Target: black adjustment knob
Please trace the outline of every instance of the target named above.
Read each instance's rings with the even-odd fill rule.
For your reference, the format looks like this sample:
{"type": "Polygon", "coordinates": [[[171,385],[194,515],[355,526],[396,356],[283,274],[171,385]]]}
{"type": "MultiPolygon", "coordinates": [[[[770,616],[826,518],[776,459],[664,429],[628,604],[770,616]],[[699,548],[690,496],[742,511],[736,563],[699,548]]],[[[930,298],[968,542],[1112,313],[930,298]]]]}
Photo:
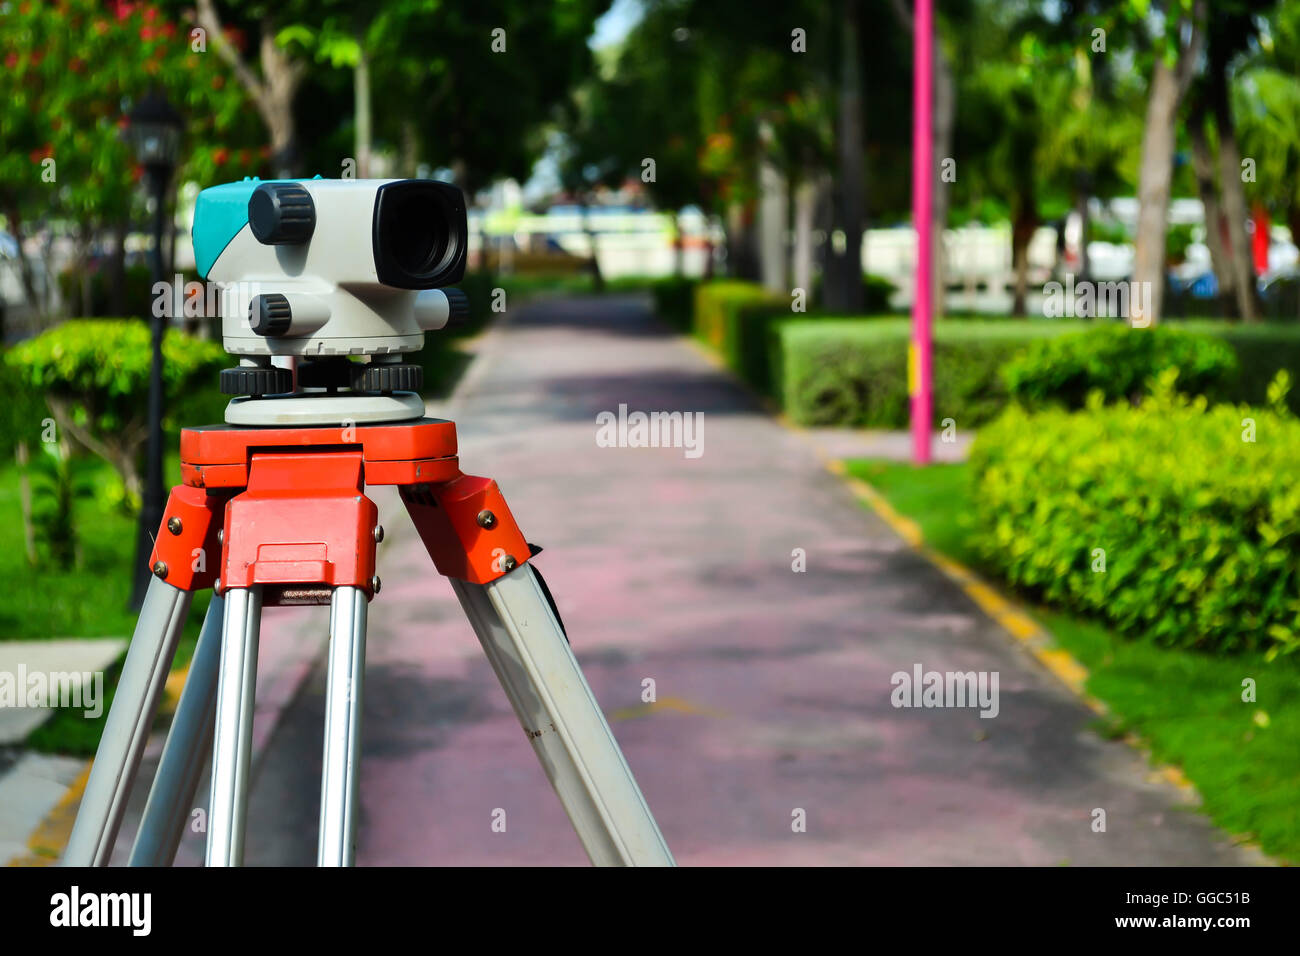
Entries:
{"type": "Polygon", "coordinates": [[[448,301],[449,312],[447,326],[459,325],[468,320],[470,313],[470,307],[468,296],[462,290],[455,288],[446,288],[442,290],[448,301]]]}
{"type": "Polygon", "coordinates": [[[423,384],[423,371],[421,366],[412,364],[372,364],[354,365],[352,387],[354,391],[377,391],[381,392],[402,391],[419,391],[423,384]]]}
{"type": "Polygon", "coordinates": [[[259,396],[287,393],[293,390],[293,376],[291,371],[280,367],[242,367],[222,370],[220,374],[220,390],[222,394],[259,396]]]}
{"type": "Polygon", "coordinates": [[[282,336],[288,332],[292,316],[289,300],[284,294],[272,293],[253,296],[249,304],[249,319],[252,330],[261,336],[282,336]]]}
{"type": "Polygon", "coordinates": [[[315,209],[310,193],[297,182],[265,183],[252,192],[248,205],[249,224],[254,235],[263,245],[304,244],[311,238],[315,224],[315,209]]]}

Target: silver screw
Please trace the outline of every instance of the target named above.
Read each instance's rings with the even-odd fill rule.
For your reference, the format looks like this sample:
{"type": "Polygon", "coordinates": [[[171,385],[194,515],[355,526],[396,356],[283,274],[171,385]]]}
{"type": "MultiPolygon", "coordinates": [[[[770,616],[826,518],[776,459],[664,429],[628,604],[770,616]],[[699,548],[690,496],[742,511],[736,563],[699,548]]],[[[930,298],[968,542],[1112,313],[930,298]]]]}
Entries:
{"type": "Polygon", "coordinates": [[[218,578],[214,580],[213,587],[214,593],[219,593],[221,589],[221,580],[218,578]]]}
{"type": "Polygon", "coordinates": [[[514,557],[506,554],[501,560],[501,566],[504,571],[508,572],[514,570],[517,566],[518,563],[514,557]]]}
{"type": "Polygon", "coordinates": [[[217,540],[218,544],[223,543],[224,535],[224,529],[218,529],[217,534],[217,540]]]}
{"type": "Polygon", "coordinates": [[[382,525],[376,525],[373,534],[374,540],[377,544],[384,540],[385,533],[382,525]]]}
{"type": "Polygon", "coordinates": [[[162,561],[158,561],[152,566],[152,571],[159,579],[165,579],[168,574],[168,567],[166,563],[162,561]]]}
{"type": "Polygon", "coordinates": [[[372,577],[371,583],[372,593],[377,595],[381,589],[381,580],[379,576],[376,575],[372,577]]]}
{"type": "Polygon", "coordinates": [[[497,524],[497,520],[495,515],[490,510],[484,509],[478,513],[476,519],[479,526],[485,529],[493,529],[497,524]]]}
{"type": "Polygon", "coordinates": [[[183,529],[182,520],[178,517],[174,516],[168,519],[167,526],[169,532],[174,535],[180,535],[183,529]]]}

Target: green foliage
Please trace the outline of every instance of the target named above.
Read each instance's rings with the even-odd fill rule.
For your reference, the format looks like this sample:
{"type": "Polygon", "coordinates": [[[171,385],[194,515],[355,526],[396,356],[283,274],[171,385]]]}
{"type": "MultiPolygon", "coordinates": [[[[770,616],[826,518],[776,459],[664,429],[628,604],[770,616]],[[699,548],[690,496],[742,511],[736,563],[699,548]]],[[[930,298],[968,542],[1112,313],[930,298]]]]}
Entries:
{"type": "Polygon", "coordinates": [[[700,283],[695,289],[693,331],[696,336],[717,352],[726,365],[762,393],[767,394],[772,390],[773,374],[772,354],[775,343],[774,331],[780,321],[791,316],[789,298],[774,295],[755,283],[730,281],[700,283]]]}
{"type": "MultiPolygon", "coordinates": [[[[150,328],[144,321],[124,319],[79,319],[66,322],[12,349],[5,356],[7,365],[16,372],[20,388],[43,393],[61,432],[66,432],[81,446],[111,463],[123,478],[129,504],[139,495],[138,456],[147,438],[147,397],[151,361],[150,328]]],[[[195,339],[173,329],[166,332],[163,344],[164,408],[181,415],[188,424],[189,412],[199,405],[213,405],[218,386],[218,372],[229,361],[218,343],[195,339]]]]}
{"type": "Polygon", "coordinates": [[[1123,634],[1148,637],[1160,644],[1214,651],[1259,650],[1292,651],[1300,646],[1300,505],[1300,423],[1280,405],[1273,409],[1220,405],[1209,408],[1204,398],[1189,399],[1175,391],[1176,370],[1161,372],[1152,395],[1138,407],[1103,404],[1100,392],[1091,397],[1085,414],[1053,409],[1034,413],[1015,407],[979,433],[970,460],[976,479],[974,543],[987,562],[1015,584],[1054,604],[1102,618],[1123,634]]]}
{"type": "MultiPolygon", "coordinates": [[[[794,320],[782,323],[779,328],[780,392],[784,408],[795,422],[807,425],[842,425],[889,428],[906,428],[909,418],[907,359],[911,330],[909,320],[888,318],[794,320]]],[[[936,322],[933,347],[934,425],[951,416],[961,428],[972,428],[994,417],[1009,399],[998,369],[1025,345],[1037,339],[1056,337],[1082,328],[1080,323],[1060,321],[1043,322],[958,320],[936,322]]]]}
{"type": "MultiPolygon", "coordinates": [[[[128,310],[143,309],[153,302],[153,285],[152,268],[145,265],[135,265],[124,269],[123,303],[128,310]]],[[[113,315],[110,309],[110,278],[106,270],[101,268],[89,273],[89,285],[90,299],[78,311],[83,317],[107,317],[113,315]]],[[[80,303],[82,292],[82,275],[78,269],[72,268],[59,274],[58,281],[61,297],[65,303],[80,303]]]]}
{"type": "Polygon", "coordinates": [[[73,513],[75,499],[85,494],[88,489],[85,480],[79,480],[74,468],[69,448],[66,442],[41,442],[32,461],[30,472],[32,495],[32,521],[38,546],[59,569],[70,569],[78,561],[77,537],[73,513]]]}
{"type": "Polygon", "coordinates": [[[1156,374],[1168,368],[1179,368],[1178,390],[1186,394],[1221,399],[1238,372],[1236,357],[1230,346],[1209,336],[1165,327],[1133,328],[1123,323],[1106,323],[1077,334],[1034,342],[1004,366],[1002,374],[1010,395],[1030,408],[1056,402],[1070,409],[1080,409],[1089,393],[1099,389],[1108,401],[1141,398],[1156,374]]]}

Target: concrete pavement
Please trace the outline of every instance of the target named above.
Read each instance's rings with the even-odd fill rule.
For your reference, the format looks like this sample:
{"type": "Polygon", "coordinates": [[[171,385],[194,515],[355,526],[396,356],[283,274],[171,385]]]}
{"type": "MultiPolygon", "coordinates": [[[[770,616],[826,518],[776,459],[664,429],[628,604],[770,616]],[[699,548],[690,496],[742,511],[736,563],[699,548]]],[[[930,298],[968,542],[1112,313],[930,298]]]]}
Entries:
{"type": "MultiPolygon", "coordinates": [[[[677,859],[684,864],[1231,864],[1255,860],[1188,806],[1186,793],[1162,781],[1131,748],[1091,732],[1092,714],[983,615],[955,585],[913,551],[820,465],[809,443],[769,418],[745,391],[653,321],[640,299],[586,299],[538,301],[489,334],[449,407],[431,410],[458,421],[463,470],[496,478],[528,538],[547,549],[536,561],[550,585],[579,659],[677,859]],[[895,708],[891,676],[920,664],[925,671],[998,673],[998,715],[985,720],[972,708],[895,708]],[[703,412],[702,455],[693,459],[681,448],[599,447],[596,415],[627,410],[703,412]],[[654,681],[655,704],[642,701],[646,681],[654,681]],[[1097,810],[1105,810],[1106,830],[1094,831],[1097,810]]],[[[446,583],[436,576],[395,495],[375,490],[388,538],[379,548],[383,593],[371,606],[366,678],[360,864],[583,864],[586,859],[446,583]]],[[[276,725],[254,779],[248,863],[314,862],[324,682],[320,662],[276,725]]]]}

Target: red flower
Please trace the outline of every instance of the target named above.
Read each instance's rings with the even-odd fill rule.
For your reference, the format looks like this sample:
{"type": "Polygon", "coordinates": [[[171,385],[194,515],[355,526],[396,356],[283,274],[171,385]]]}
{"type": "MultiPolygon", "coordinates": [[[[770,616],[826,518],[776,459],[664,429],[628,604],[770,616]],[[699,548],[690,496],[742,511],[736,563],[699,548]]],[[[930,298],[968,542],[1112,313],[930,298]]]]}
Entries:
{"type": "Polygon", "coordinates": [[[237,156],[237,161],[240,166],[246,166],[249,161],[248,149],[239,149],[237,156]]]}
{"type": "Polygon", "coordinates": [[[5,59],[5,66],[10,69],[14,68],[18,62],[18,55],[15,53],[9,53],[5,59]]]}
{"type": "Polygon", "coordinates": [[[225,81],[224,77],[219,74],[212,77],[211,85],[214,90],[220,90],[224,85],[225,81]]]}
{"type": "Polygon", "coordinates": [[[228,151],[225,147],[214,150],[213,159],[216,165],[223,165],[227,162],[228,156],[228,151]]]}
{"type": "Polygon", "coordinates": [[[146,25],[141,27],[139,31],[139,35],[142,40],[147,41],[152,40],[154,35],[154,31],[152,27],[146,25]]]}

